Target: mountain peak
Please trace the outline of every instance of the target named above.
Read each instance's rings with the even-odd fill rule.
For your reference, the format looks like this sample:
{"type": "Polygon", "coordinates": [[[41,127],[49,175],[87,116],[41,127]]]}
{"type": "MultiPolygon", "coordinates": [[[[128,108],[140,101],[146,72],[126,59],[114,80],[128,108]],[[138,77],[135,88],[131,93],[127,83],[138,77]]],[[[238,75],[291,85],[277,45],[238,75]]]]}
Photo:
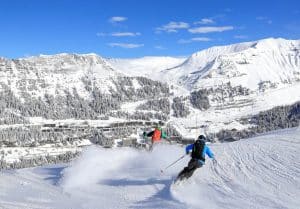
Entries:
{"type": "Polygon", "coordinates": [[[290,48],[294,46],[299,48],[300,46],[300,40],[288,40],[281,38],[267,38],[257,41],[257,42],[255,46],[257,48],[262,48],[268,50],[274,50],[282,48],[290,48]]]}
{"type": "Polygon", "coordinates": [[[263,82],[267,82],[275,83],[279,85],[291,82],[298,80],[300,59],[299,53],[300,49],[300,40],[287,40],[280,38],[269,38],[256,41],[240,43],[224,46],[217,46],[202,50],[193,54],[182,64],[172,69],[167,70],[164,72],[168,75],[169,81],[174,81],[188,89],[196,89],[205,86],[214,86],[220,79],[222,82],[229,81],[237,85],[241,85],[254,90],[259,88],[259,83],[263,82]]]}
{"type": "Polygon", "coordinates": [[[53,63],[62,62],[72,64],[79,64],[83,62],[88,63],[92,65],[101,64],[105,62],[105,61],[102,57],[98,55],[93,53],[87,54],[66,53],[65,53],[61,53],[57,54],[51,55],[46,55],[42,54],[38,56],[34,56],[26,58],[21,58],[17,60],[28,62],[46,62],[49,64],[53,63]]]}

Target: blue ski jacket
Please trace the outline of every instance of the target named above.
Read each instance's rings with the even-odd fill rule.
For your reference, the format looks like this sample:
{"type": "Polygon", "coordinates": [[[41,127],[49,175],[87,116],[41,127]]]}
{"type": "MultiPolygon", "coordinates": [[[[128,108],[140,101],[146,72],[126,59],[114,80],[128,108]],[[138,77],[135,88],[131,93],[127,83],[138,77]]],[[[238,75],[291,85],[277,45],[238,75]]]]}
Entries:
{"type": "MultiPolygon", "coordinates": [[[[205,154],[209,156],[209,157],[213,159],[214,157],[214,155],[210,148],[206,145],[205,144],[202,155],[205,160],[205,154]]],[[[190,151],[193,150],[194,144],[189,144],[191,145],[187,145],[186,148],[186,154],[189,154],[190,151]]],[[[205,163],[201,160],[198,161],[202,161],[198,163],[203,164],[205,163]]]]}

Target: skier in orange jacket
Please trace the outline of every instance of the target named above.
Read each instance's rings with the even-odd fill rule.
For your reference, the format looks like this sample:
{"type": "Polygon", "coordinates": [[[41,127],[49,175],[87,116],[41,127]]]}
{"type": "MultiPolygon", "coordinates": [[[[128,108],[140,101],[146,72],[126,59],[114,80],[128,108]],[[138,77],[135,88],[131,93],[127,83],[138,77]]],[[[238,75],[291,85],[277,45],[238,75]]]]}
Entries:
{"type": "Polygon", "coordinates": [[[167,135],[163,130],[162,132],[162,128],[158,125],[157,125],[154,130],[148,133],[144,132],[144,137],[151,137],[151,143],[149,149],[150,150],[154,149],[153,148],[154,143],[160,142],[161,140],[161,138],[167,139],[167,135]]]}

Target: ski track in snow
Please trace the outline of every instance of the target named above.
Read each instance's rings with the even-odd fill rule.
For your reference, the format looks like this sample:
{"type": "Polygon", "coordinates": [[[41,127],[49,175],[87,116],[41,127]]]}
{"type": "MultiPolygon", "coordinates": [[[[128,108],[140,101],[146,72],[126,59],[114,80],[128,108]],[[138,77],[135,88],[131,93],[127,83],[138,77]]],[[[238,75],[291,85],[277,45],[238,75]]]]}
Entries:
{"type": "Polygon", "coordinates": [[[197,170],[192,178],[175,185],[171,183],[179,171],[187,164],[189,156],[161,174],[160,170],[180,157],[184,152],[184,147],[176,145],[159,145],[155,147],[153,152],[138,151],[131,148],[122,148],[106,149],[94,146],[88,147],[81,156],[68,165],[57,165],[8,171],[1,171],[0,176],[0,208],[9,209],[53,208],[72,209],[84,209],[143,208],[166,208],[179,209],[188,208],[192,209],[213,208],[278,208],[300,209],[300,166],[299,139],[300,129],[294,128],[270,133],[254,138],[228,143],[210,145],[216,156],[218,163],[215,167],[208,158],[205,166],[197,170]]]}

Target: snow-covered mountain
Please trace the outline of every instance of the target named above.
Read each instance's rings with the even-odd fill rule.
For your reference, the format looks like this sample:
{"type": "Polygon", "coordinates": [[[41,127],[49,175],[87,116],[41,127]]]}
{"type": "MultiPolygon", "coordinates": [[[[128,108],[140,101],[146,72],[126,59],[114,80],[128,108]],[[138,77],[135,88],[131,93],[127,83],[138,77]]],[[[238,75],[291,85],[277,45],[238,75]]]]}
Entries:
{"type": "Polygon", "coordinates": [[[40,167],[0,172],[0,207],[7,209],[36,209],[41,208],[62,209],[71,208],[82,209],[91,208],[95,209],[114,208],[183,209],[181,208],[198,209],[204,208],[219,209],[247,208],[268,209],[279,208],[298,209],[300,204],[300,174],[299,129],[290,129],[236,142],[209,145],[219,161],[215,167],[209,158],[203,167],[198,169],[190,179],[177,185],[173,185],[172,181],[183,167],[187,164],[189,157],[185,158],[161,174],[160,170],[184,154],[184,148],[178,145],[168,146],[157,146],[151,154],[130,148],[116,149],[105,149],[97,147],[90,147],[84,151],[80,157],[70,164],[40,167]]]}
{"type": "MultiPolygon", "coordinates": [[[[217,132],[223,129],[244,129],[248,127],[237,121],[242,117],[256,114],[262,111],[268,110],[277,106],[290,105],[300,100],[300,40],[287,40],[279,38],[270,38],[251,42],[240,43],[226,46],[218,46],[210,48],[194,53],[183,62],[177,66],[165,68],[163,58],[161,62],[162,68],[155,68],[154,72],[151,67],[153,62],[143,62],[143,71],[140,65],[136,60],[128,61],[130,69],[140,69],[139,74],[160,80],[167,83],[172,86],[171,90],[173,97],[178,97],[182,100],[177,99],[182,108],[190,110],[188,116],[171,119],[171,122],[178,127],[183,135],[198,135],[193,131],[200,132],[217,132]]],[[[121,71],[132,72],[126,67],[126,61],[121,64],[113,66],[121,71]]],[[[173,111],[170,115],[174,115],[173,111]]]]}
{"type": "Polygon", "coordinates": [[[186,59],[185,57],[177,57],[179,58],[171,57],[161,57],[147,56],[149,57],[145,57],[133,59],[107,59],[107,60],[114,68],[119,70],[127,74],[127,75],[136,76],[143,76],[153,78],[151,79],[162,80],[163,82],[163,79],[159,77],[162,70],[167,69],[173,68],[183,63],[186,59]]]}
{"type": "MultiPolygon", "coordinates": [[[[37,140],[39,145],[45,144],[51,138],[51,143],[61,142],[60,146],[85,144],[96,128],[97,143],[102,136],[106,141],[115,138],[132,137],[134,133],[149,129],[156,122],[161,121],[166,125],[169,135],[175,139],[189,139],[194,138],[202,132],[214,140],[233,140],[232,134],[223,131],[234,131],[238,139],[271,130],[297,126],[300,119],[298,110],[300,98],[300,41],[269,38],[253,42],[242,43],[226,46],[219,46],[200,51],[187,58],[157,57],[147,57],[136,59],[107,59],[94,54],[87,54],[83,55],[73,54],[44,55],[20,59],[0,59],[0,139],[0,145],[11,146],[35,146],[37,140]],[[98,128],[105,126],[109,134],[104,136],[98,128]],[[44,128],[45,123],[53,123],[48,127],[44,128]],[[112,123],[122,121],[122,125],[112,123]]],[[[2,155],[13,156],[9,150],[2,155]]],[[[23,150],[19,153],[27,153],[23,150]]]]}
{"type": "MultiPolygon", "coordinates": [[[[192,92],[197,92],[198,98],[207,98],[207,104],[209,104],[209,108],[200,108],[194,105],[188,106],[191,111],[190,116],[185,119],[174,120],[178,127],[185,126],[187,131],[184,134],[189,135],[194,127],[206,127],[198,129],[198,133],[205,132],[217,132],[222,129],[243,129],[248,128],[237,121],[242,117],[256,114],[261,111],[268,110],[276,106],[287,105],[300,101],[300,40],[290,40],[269,38],[257,41],[242,43],[225,46],[219,46],[200,51],[192,55],[182,64],[171,69],[163,70],[161,74],[167,82],[174,83],[192,92]]],[[[199,103],[202,99],[194,99],[199,103]]],[[[194,132],[193,136],[198,135],[194,132]]]]}
{"type": "MultiPolygon", "coordinates": [[[[157,97],[169,95],[167,87],[163,90],[164,85],[146,78],[136,77],[128,77],[123,73],[116,70],[103,58],[94,54],[79,55],[75,54],[59,54],[57,55],[43,55],[36,57],[12,60],[0,58],[0,91],[5,108],[16,109],[24,113],[22,106],[26,104],[31,105],[35,108],[45,106],[54,107],[54,112],[75,105],[75,111],[81,111],[77,107],[86,112],[90,115],[90,107],[97,113],[106,113],[109,109],[117,110],[122,103],[131,101],[135,102],[147,98],[153,97],[154,93],[157,97]],[[16,103],[11,107],[7,107],[12,103],[16,103]]],[[[46,117],[34,111],[27,116],[36,117],[46,117]]],[[[49,119],[67,119],[68,116],[56,117],[50,116],[49,119]]],[[[70,119],[75,115],[69,115],[70,119]]],[[[83,117],[78,114],[79,118],[83,117]]]]}
{"type": "Polygon", "coordinates": [[[171,84],[177,84],[191,90],[196,90],[200,88],[205,88],[223,84],[229,81],[235,86],[241,85],[252,90],[256,90],[262,88],[263,83],[268,88],[276,86],[281,87],[300,80],[300,40],[287,40],[280,38],[269,38],[256,41],[235,44],[224,46],[216,46],[197,52],[186,58],[158,57],[145,57],[137,59],[106,59],[114,68],[131,75],[149,76],[171,84]]]}
{"type": "Polygon", "coordinates": [[[268,87],[273,86],[280,87],[300,81],[300,40],[290,40],[269,38],[253,42],[240,43],[226,46],[217,46],[195,53],[187,59],[184,63],[177,67],[163,71],[169,79],[191,90],[195,89],[213,87],[229,81],[234,86],[241,85],[252,90],[260,89],[264,82],[268,87]]]}
{"type": "Polygon", "coordinates": [[[14,60],[2,59],[0,61],[1,77],[0,82],[10,86],[13,92],[21,97],[21,92],[25,92],[35,97],[42,96],[46,93],[52,95],[64,94],[64,91],[71,91],[75,88],[80,96],[84,97],[88,97],[90,93],[85,86],[84,80],[87,80],[96,86],[101,86],[101,92],[106,93],[110,93],[108,88],[113,88],[114,86],[113,80],[125,75],[115,70],[101,57],[95,54],[78,55],[76,54],[58,54],[56,55],[41,55],[37,57],[32,57],[14,60]]]}
{"type": "MultiPolygon", "coordinates": [[[[136,126],[128,130],[110,129],[111,123],[122,122],[126,128],[134,125],[125,121],[143,119],[152,124],[152,120],[167,120],[169,88],[160,82],[143,77],[129,77],[113,68],[106,60],[99,56],[94,54],[79,55],[75,54],[60,54],[56,55],[46,55],[21,59],[0,59],[0,145],[1,149],[0,158],[0,167],[20,167],[40,164],[46,162],[57,162],[57,159],[64,160],[74,157],[79,147],[91,144],[90,139],[105,146],[112,146],[116,137],[129,137],[134,131],[136,134],[136,126]],[[165,110],[149,108],[149,105],[155,106],[159,101],[167,103],[165,110]],[[106,136],[102,136],[103,127],[107,127],[106,136]],[[19,148],[12,153],[11,147],[19,148]],[[126,108],[127,103],[130,107],[135,104],[133,108],[126,108]]],[[[143,125],[143,120],[138,123],[143,125]]]]}

